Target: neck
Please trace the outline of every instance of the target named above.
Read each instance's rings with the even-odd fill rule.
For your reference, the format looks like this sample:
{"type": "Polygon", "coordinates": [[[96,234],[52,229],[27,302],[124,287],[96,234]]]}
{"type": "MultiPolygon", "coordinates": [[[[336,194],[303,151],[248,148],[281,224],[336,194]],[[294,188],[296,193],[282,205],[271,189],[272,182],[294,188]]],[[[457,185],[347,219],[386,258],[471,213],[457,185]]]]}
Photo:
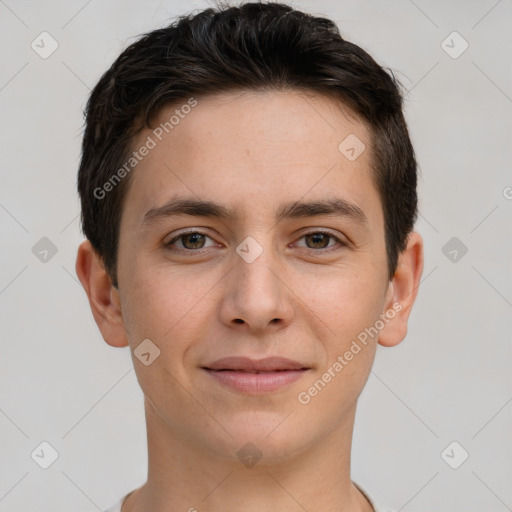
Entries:
{"type": "Polygon", "coordinates": [[[339,426],[309,447],[304,447],[295,454],[270,458],[264,457],[250,468],[232,457],[220,458],[218,453],[213,453],[195,440],[175,433],[156,412],[146,399],[145,403],[148,446],[148,478],[146,483],[132,493],[123,504],[122,512],[133,512],[147,510],[162,512],[175,512],[179,510],[191,512],[215,512],[229,510],[243,510],[247,512],[288,512],[292,511],[325,512],[373,512],[371,505],[350,480],[350,454],[355,413],[355,406],[339,426]]]}

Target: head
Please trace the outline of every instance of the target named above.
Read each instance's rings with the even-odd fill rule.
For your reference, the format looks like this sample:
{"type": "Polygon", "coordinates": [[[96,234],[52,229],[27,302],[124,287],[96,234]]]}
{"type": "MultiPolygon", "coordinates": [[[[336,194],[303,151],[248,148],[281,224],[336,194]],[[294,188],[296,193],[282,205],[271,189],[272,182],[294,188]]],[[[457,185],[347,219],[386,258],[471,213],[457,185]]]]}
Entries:
{"type": "Polygon", "coordinates": [[[246,439],[258,439],[272,459],[272,445],[297,450],[310,444],[349,416],[370,372],[377,342],[389,347],[402,342],[422,270],[422,242],[413,229],[417,213],[416,160],[402,111],[403,99],[398,82],[361,48],[343,39],[333,21],[303,13],[283,4],[248,3],[237,7],[222,7],[179,18],[173,25],[146,34],[126,49],[101,78],[88,100],[78,184],[82,208],[82,227],[87,240],[78,251],[77,272],[89,296],[92,311],[107,344],[135,349],[147,338],[160,354],[149,366],[132,356],[140,384],[151,405],[174,431],[220,455],[233,455],[246,439]],[[298,381],[270,394],[249,396],[212,383],[204,368],[220,357],[243,356],[259,359],[270,355],[291,358],[309,368],[298,381]],[[266,436],[282,419],[283,406],[297,408],[295,419],[270,440],[266,436]],[[218,418],[213,422],[183,390],[187,389],[204,405],[215,401],[218,418]]]}

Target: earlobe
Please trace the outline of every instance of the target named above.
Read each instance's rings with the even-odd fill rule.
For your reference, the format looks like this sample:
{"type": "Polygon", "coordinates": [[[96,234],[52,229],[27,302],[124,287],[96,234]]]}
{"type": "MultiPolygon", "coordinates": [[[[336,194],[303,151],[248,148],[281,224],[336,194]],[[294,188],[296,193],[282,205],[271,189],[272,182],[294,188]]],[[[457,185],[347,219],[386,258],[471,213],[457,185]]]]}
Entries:
{"type": "Polygon", "coordinates": [[[106,270],[101,259],[93,248],[89,240],[85,240],[79,247],[75,267],[77,275],[87,295],[93,316],[105,341],[110,345],[116,347],[128,346],[128,342],[121,309],[119,294],[106,270]]]}
{"type": "Polygon", "coordinates": [[[415,231],[409,235],[407,247],[399,256],[395,274],[390,282],[384,312],[389,320],[379,334],[378,343],[388,347],[397,345],[406,337],[408,319],[417,295],[424,264],[423,253],[423,241],[421,235],[415,231]]]}

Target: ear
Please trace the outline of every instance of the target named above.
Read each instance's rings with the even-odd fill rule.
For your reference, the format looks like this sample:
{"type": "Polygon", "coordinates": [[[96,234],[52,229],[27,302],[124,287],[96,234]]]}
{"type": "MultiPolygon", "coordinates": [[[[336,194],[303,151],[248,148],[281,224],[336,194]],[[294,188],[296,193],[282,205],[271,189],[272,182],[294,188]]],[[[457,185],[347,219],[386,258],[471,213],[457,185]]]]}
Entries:
{"type": "Polygon", "coordinates": [[[87,295],[94,318],[106,343],[114,347],[121,347],[128,346],[127,335],[122,315],[119,292],[113,285],[101,259],[93,248],[89,240],[85,240],[79,247],[75,266],[76,272],[87,295]]]}
{"type": "Polygon", "coordinates": [[[409,234],[407,247],[399,256],[396,271],[388,287],[385,303],[385,308],[382,313],[389,319],[379,334],[378,343],[388,347],[398,345],[405,337],[407,333],[407,326],[410,313],[417,294],[424,263],[423,254],[423,239],[416,231],[409,234]]]}

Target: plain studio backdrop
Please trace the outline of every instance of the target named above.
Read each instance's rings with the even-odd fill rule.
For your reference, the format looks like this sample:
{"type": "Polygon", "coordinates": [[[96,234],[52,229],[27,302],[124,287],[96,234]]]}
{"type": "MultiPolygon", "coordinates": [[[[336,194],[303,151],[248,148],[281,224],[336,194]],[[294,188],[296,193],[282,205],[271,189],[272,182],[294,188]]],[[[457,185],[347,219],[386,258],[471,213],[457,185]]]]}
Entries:
{"type": "MultiPolygon", "coordinates": [[[[407,87],[405,112],[420,168],[420,214],[416,228],[425,239],[425,270],[405,341],[394,348],[378,347],[374,368],[359,401],[352,452],[352,478],[380,502],[406,512],[497,512],[512,510],[511,376],[512,280],[512,172],[512,67],[512,1],[313,0],[292,2],[295,7],[335,19],[345,38],[363,47],[407,87]]],[[[0,0],[0,32],[1,173],[0,205],[2,261],[0,279],[1,326],[0,389],[0,511],[5,512],[102,511],[145,480],[147,465],[143,396],[137,382],[128,348],[114,349],[102,340],[74,269],[77,248],[82,239],[79,227],[79,202],[75,187],[83,124],[82,111],[91,88],[118,55],[140,33],[164,26],[170,18],[209,5],[201,1],[28,1],[0,0]],[[45,470],[37,456],[42,449],[52,464],[45,470]]]]}

